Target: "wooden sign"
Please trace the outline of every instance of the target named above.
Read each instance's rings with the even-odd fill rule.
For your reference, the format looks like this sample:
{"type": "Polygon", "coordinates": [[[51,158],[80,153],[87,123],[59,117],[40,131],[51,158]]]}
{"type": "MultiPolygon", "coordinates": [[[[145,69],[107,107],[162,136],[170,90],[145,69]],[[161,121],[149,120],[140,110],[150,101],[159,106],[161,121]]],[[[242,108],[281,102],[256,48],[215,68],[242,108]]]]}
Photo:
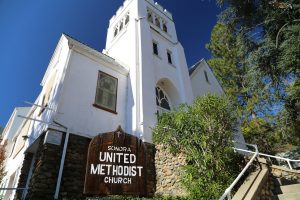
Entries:
{"type": "Polygon", "coordinates": [[[114,132],[100,134],[92,139],[89,146],[85,180],[84,191],[85,194],[98,195],[137,195],[142,196],[146,195],[146,183],[145,148],[142,140],[132,135],[123,132],[120,127],[114,132]]]}

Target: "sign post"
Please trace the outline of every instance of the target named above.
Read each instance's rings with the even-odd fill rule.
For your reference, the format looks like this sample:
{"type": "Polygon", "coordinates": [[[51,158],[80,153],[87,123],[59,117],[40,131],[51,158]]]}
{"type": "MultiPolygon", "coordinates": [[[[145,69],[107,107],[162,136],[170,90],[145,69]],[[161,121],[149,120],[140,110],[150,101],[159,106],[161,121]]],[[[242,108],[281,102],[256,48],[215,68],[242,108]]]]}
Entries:
{"type": "Polygon", "coordinates": [[[147,183],[146,176],[147,169],[146,168],[146,158],[145,154],[146,149],[142,140],[132,135],[123,132],[120,126],[116,131],[98,135],[92,139],[89,146],[85,180],[84,191],[85,194],[98,195],[132,195],[145,196],[147,192],[146,187],[147,183]]]}

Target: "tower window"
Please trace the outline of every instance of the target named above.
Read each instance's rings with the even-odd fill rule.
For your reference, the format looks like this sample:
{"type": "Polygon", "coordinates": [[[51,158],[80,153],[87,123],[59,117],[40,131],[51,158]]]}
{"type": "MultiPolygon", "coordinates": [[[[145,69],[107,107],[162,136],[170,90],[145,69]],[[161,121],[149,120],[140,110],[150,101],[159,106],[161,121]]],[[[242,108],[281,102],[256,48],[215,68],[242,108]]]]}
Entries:
{"type": "Polygon", "coordinates": [[[129,21],[129,14],[127,14],[125,20],[125,25],[127,25],[129,21]]]}
{"type": "Polygon", "coordinates": [[[159,27],[160,29],[160,21],[158,17],[155,17],[155,25],[159,27]]]}
{"type": "Polygon", "coordinates": [[[156,55],[158,55],[158,44],[155,42],[153,42],[153,53],[156,55]]]}
{"type": "Polygon", "coordinates": [[[153,23],[153,19],[152,14],[149,10],[148,13],[147,18],[149,22],[153,23]]]}
{"type": "Polygon", "coordinates": [[[118,33],[118,28],[115,28],[114,33],[114,38],[118,33]]]}
{"type": "Polygon", "coordinates": [[[116,111],[117,90],[118,79],[109,75],[105,73],[100,71],[98,75],[98,79],[97,84],[95,101],[94,106],[104,110],[109,111],[115,113],[116,111]]]}
{"type": "Polygon", "coordinates": [[[167,51],[167,55],[168,63],[173,64],[172,61],[172,53],[169,51],[167,51]]]}
{"type": "Polygon", "coordinates": [[[123,28],[123,22],[122,20],[119,27],[119,31],[121,31],[123,28]]]}
{"type": "Polygon", "coordinates": [[[167,33],[168,32],[166,23],[163,23],[163,31],[167,33]]]}
{"type": "Polygon", "coordinates": [[[204,70],[204,72],[205,78],[207,83],[211,83],[209,81],[207,72],[204,70]]]}

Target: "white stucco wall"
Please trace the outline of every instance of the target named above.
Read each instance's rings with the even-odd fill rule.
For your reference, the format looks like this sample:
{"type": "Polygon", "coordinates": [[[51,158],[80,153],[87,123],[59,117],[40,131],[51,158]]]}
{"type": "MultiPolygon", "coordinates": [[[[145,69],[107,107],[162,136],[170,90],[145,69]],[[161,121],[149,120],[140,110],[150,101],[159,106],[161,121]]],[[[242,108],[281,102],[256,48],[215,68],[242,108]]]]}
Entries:
{"type": "Polygon", "coordinates": [[[30,109],[30,107],[16,107],[13,112],[2,134],[3,136],[2,140],[3,142],[6,140],[12,140],[16,133],[19,127],[23,121],[24,119],[17,116],[19,115],[26,116],[28,112],[30,109]]]}
{"type": "Polygon", "coordinates": [[[111,131],[115,130],[120,124],[124,129],[125,125],[125,113],[127,98],[126,100],[127,84],[127,75],[113,70],[113,66],[107,67],[107,63],[101,63],[91,59],[79,53],[75,50],[72,50],[67,68],[67,71],[63,85],[63,89],[61,93],[58,111],[63,114],[56,114],[55,119],[69,128],[71,132],[91,137],[95,136],[100,133],[111,131]],[[103,110],[93,106],[95,99],[98,74],[99,70],[111,75],[118,79],[118,88],[117,95],[116,114],[103,110]]]}
{"type": "Polygon", "coordinates": [[[210,68],[204,60],[202,60],[198,65],[197,67],[193,72],[190,77],[191,77],[191,81],[193,92],[195,97],[200,96],[207,95],[205,94],[211,93],[219,95],[223,95],[223,91],[219,83],[213,74],[213,73],[210,68]],[[204,70],[205,72],[206,70],[209,82],[206,81],[204,70]]]}

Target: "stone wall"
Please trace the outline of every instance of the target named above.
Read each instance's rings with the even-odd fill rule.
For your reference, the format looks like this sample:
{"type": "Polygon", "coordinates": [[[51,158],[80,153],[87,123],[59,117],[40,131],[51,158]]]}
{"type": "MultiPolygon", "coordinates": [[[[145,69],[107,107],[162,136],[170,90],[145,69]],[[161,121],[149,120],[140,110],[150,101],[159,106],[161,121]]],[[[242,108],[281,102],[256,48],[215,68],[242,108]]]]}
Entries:
{"type": "MultiPolygon", "coordinates": [[[[33,158],[33,154],[31,153],[25,153],[25,154],[21,171],[17,188],[25,188],[30,168],[31,163],[33,158]]],[[[24,191],[22,190],[17,190],[15,196],[15,200],[21,199],[24,191]]]]}
{"type": "MultiPolygon", "coordinates": [[[[60,165],[64,142],[65,132],[63,138],[61,144],[62,145],[44,144],[44,135],[41,136],[39,146],[37,150],[32,177],[30,181],[28,193],[25,199],[36,200],[42,200],[53,199],[57,182],[58,173],[60,165]]],[[[70,133],[66,155],[60,189],[59,196],[60,199],[85,199],[86,197],[83,193],[86,169],[87,154],[89,145],[91,139],[76,135],[70,133]]],[[[147,196],[154,196],[156,185],[156,177],[154,160],[155,154],[155,145],[148,143],[144,143],[146,148],[146,165],[147,173],[146,171],[147,185],[147,196]]],[[[26,173],[25,173],[20,176],[26,176],[26,173]]],[[[25,165],[23,170],[27,169],[25,165]]]]}
{"type": "Polygon", "coordinates": [[[274,164],[271,168],[272,170],[271,172],[274,177],[279,178],[284,178],[284,179],[300,183],[300,170],[292,170],[285,167],[278,166],[274,166],[274,164]]]}
{"type": "Polygon", "coordinates": [[[91,139],[71,134],[70,133],[68,145],[63,172],[62,182],[60,190],[60,197],[67,197],[70,199],[83,199],[83,194],[82,194],[84,186],[86,167],[87,154],[88,150],[89,143],[91,139]]]}
{"type": "MultiPolygon", "coordinates": [[[[36,158],[32,175],[31,180],[29,186],[28,194],[26,195],[26,199],[31,200],[39,200],[43,199],[44,200],[53,199],[55,191],[56,184],[60,163],[63,145],[44,144],[43,145],[45,134],[40,136],[39,146],[36,153],[36,158]]],[[[62,143],[63,144],[64,140],[63,138],[62,143]]]]}
{"type": "Polygon", "coordinates": [[[156,149],[154,144],[148,143],[144,143],[146,148],[146,162],[147,170],[146,174],[147,182],[147,196],[154,196],[156,188],[156,174],[155,163],[155,159],[156,149]]]}
{"type": "Polygon", "coordinates": [[[258,200],[272,199],[273,197],[273,193],[281,192],[279,188],[281,184],[282,185],[297,183],[300,183],[300,170],[292,170],[285,167],[274,165],[268,164],[265,162],[260,163],[263,165],[267,165],[269,172],[268,179],[264,185],[259,195],[258,200]]]}
{"type": "Polygon", "coordinates": [[[166,146],[162,145],[156,145],[155,164],[157,177],[156,182],[157,180],[156,187],[156,191],[155,195],[162,196],[186,196],[187,192],[184,188],[180,181],[181,173],[181,167],[185,165],[186,165],[185,158],[185,156],[181,153],[177,155],[175,155],[171,154],[166,146]]]}

